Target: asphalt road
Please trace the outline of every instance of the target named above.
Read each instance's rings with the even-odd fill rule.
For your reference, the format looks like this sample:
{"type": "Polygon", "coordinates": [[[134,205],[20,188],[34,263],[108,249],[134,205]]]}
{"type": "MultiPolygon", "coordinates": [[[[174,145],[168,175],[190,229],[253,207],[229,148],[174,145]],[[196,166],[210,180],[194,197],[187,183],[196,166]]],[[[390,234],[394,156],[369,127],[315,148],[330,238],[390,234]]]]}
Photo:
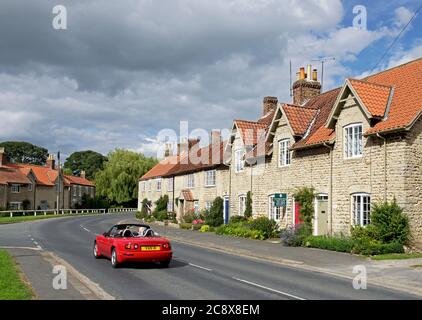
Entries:
{"type": "Polygon", "coordinates": [[[271,299],[413,299],[417,297],[396,291],[369,285],[366,290],[355,290],[352,285],[352,281],[325,274],[300,270],[290,267],[205,249],[173,241],[174,258],[169,268],[162,268],[154,264],[143,264],[127,265],[114,270],[107,259],[95,260],[92,255],[92,246],[96,234],[106,231],[115,223],[123,219],[132,218],[133,214],[65,218],[7,225],[0,225],[0,246],[21,247],[38,247],[50,251],[64,259],[89,279],[98,284],[107,292],[118,299],[271,299]]]}

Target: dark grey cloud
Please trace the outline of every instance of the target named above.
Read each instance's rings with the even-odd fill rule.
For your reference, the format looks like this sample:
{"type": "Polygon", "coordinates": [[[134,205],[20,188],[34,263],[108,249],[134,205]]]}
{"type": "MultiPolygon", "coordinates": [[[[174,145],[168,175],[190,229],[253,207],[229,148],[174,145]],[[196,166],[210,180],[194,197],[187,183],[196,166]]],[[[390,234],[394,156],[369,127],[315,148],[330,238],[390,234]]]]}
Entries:
{"type": "MultiPolygon", "coordinates": [[[[1,0],[0,5],[0,37],[2,44],[0,52],[0,118],[5,120],[6,125],[0,127],[0,140],[27,140],[47,147],[52,151],[60,149],[66,154],[82,149],[93,149],[105,153],[116,147],[123,147],[152,153],[154,146],[149,143],[161,128],[178,129],[179,120],[188,120],[191,128],[228,128],[234,118],[254,119],[261,111],[261,102],[264,95],[275,95],[288,102],[289,59],[293,59],[294,68],[329,50],[325,46],[335,46],[340,35],[344,34],[350,37],[349,49],[341,47],[340,54],[344,56],[355,54],[380,37],[379,33],[365,35],[365,45],[347,29],[338,26],[344,14],[341,1],[282,0],[121,0],[117,1],[101,0],[36,0],[1,0]],[[68,30],[60,31],[52,29],[52,9],[57,4],[66,5],[68,13],[68,30]]],[[[333,76],[344,73],[344,67],[339,63],[332,68],[333,76]]]]}

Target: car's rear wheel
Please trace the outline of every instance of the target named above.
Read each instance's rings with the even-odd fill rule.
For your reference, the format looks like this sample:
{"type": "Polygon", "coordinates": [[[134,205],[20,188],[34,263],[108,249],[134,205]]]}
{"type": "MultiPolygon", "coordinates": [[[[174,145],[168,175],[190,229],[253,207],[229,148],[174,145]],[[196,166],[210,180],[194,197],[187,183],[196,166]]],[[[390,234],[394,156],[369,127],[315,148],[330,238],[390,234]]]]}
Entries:
{"type": "Polygon", "coordinates": [[[160,264],[162,267],[167,268],[168,268],[171,261],[172,260],[164,260],[166,261],[161,261],[160,264]]]}
{"type": "Polygon", "coordinates": [[[117,252],[116,252],[115,248],[112,249],[111,258],[111,264],[113,268],[117,268],[118,266],[117,256],[117,252]]]}
{"type": "Polygon", "coordinates": [[[97,244],[98,243],[94,242],[93,250],[93,254],[96,259],[98,259],[102,256],[101,255],[98,250],[97,244]]]}

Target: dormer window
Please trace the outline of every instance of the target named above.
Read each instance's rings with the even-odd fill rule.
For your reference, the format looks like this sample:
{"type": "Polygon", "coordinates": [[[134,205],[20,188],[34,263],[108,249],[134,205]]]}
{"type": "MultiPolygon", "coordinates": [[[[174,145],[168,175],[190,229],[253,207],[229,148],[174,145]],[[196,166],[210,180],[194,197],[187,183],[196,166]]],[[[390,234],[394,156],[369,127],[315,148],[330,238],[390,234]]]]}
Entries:
{"type": "Polygon", "coordinates": [[[363,144],[362,137],[362,126],[361,122],[356,124],[352,124],[344,127],[344,154],[345,158],[357,158],[362,156],[362,148],[363,144]]]}

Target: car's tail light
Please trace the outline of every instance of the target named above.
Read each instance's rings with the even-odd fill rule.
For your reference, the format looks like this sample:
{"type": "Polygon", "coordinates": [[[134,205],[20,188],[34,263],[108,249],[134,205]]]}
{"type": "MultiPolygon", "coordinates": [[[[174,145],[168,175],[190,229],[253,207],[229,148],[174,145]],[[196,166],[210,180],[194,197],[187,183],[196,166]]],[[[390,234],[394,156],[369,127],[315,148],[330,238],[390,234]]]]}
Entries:
{"type": "Polygon", "coordinates": [[[163,249],[171,249],[171,247],[170,243],[165,243],[162,245],[163,249]]]}
{"type": "Polygon", "coordinates": [[[138,244],[134,244],[133,248],[136,250],[139,248],[138,244]]]}
{"type": "Polygon", "coordinates": [[[125,249],[132,249],[132,245],[130,244],[125,244],[125,249]]]}

